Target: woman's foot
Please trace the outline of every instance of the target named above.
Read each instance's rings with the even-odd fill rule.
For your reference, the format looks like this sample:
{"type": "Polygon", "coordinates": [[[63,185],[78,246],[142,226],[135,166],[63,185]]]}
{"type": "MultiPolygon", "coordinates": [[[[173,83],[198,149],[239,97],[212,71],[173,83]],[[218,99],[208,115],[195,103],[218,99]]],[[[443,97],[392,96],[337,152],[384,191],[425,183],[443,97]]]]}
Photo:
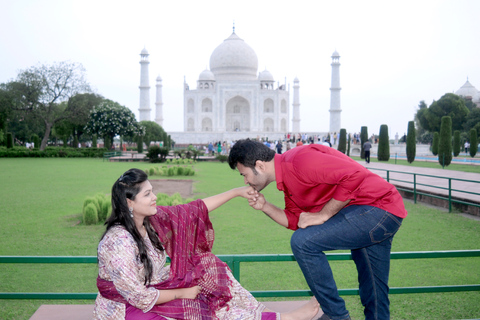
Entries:
{"type": "Polygon", "coordinates": [[[317,314],[319,311],[319,304],[315,298],[316,297],[312,297],[312,299],[308,302],[299,308],[290,312],[281,314],[281,320],[310,320],[314,318],[317,314]]]}

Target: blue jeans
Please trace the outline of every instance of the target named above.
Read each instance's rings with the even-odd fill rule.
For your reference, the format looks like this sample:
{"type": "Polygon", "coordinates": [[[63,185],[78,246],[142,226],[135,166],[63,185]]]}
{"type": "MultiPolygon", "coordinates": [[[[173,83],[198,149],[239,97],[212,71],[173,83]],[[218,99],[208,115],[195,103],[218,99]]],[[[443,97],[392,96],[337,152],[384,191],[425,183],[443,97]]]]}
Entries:
{"type": "Polygon", "coordinates": [[[390,318],[389,308],[388,285],[391,246],[393,237],[402,223],[402,219],[376,207],[352,205],[344,208],[322,225],[311,226],[304,229],[299,229],[292,234],[291,243],[292,251],[303,273],[310,288],[319,302],[324,313],[334,320],[348,319],[349,315],[343,299],[339,296],[333,274],[324,251],[350,249],[358,272],[359,292],[366,319],[384,320],[390,318]]]}

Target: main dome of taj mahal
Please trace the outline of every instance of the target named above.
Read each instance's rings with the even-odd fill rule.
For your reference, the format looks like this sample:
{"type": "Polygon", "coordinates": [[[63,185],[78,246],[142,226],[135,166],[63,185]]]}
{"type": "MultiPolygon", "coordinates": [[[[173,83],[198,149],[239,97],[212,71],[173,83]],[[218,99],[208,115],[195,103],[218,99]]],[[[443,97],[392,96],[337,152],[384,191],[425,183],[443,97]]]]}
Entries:
{"type": "Polygon", "coordinates": [[[210,59],[210,69],[217,80],[257,80],[258,60],[257,55],[253,49],[239,37],[234,32],[232,35],[226,39],[212,52],[210,59]]]}

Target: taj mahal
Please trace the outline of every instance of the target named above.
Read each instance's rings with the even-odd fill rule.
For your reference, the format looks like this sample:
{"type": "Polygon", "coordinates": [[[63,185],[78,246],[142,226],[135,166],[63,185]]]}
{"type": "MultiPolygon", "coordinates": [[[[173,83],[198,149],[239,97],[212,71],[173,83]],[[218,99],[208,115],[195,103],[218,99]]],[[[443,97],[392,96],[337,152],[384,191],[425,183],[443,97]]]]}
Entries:
{"type": "MultiPolygon", "coordinates": [[[[301,134],[300,121],[300,83],[298,78],[293,79],[292,96],[292,103],[290,99],[290,84],[277,82],[268,69],[258,72],[258,59],[254,50],[236,34],[233,27],[233,33],[212,51],[209,62],[209,67],[200,73],[194,89],[184,80],[183,100],[184,132],[168,132],[176,143],[183,144],[189,143],[202,144],[214,141],[232,141],[244,138],[257,138],[273,140],[283,139],[287,134],[301,134]]],[[[332,56],[332,78],[329,132],[339,132],[341,127],[340,114],[341,114],[340,101],[339,61],[340,55],[335,51],[332,56]]],[[[141,52],[140,94],[140,104],[139,109],[140,121],[151,121],[151,113],[149,93],[149,53],[144,48],[141,52]]],[[[162,80],[159,75],[156,80],[155,122],[163,126],[162,80]]]]}

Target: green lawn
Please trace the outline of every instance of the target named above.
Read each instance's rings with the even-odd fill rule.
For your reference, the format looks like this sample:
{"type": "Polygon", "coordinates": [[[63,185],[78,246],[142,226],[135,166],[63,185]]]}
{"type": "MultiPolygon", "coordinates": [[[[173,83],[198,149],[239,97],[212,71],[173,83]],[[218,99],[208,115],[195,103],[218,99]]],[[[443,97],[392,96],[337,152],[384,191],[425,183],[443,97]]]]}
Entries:
{"type": "MultiPolygon", "coordinates": [[[[103,225],[87,226],[79,224],[82,205],[85,198],[100,192],[108,194],[113,183],[124,171],[132,167],[144,169],[156,166],[148,163],[116,163],[104,162],[100,159],[22,159],[0,159],[0,244],[0,255],[79,255],[94,256],[99,239],[104,230],[103,225]]],[[[289,241],[292,232],[275,224],[261,212],[251,209],[243,199],[235,199],[210,214],[216,233],[214,254],[291,253],[289,241]]],[[[409,215],[394,240],[393,251],[462,250],[479,249],[480,222],[431,208],[406,202],[409,215]]],[[[2,264],[0,268],[0,292],[96,292],[95,282],[97,270],[94,264],[72,265],[2,264]]],[[[390,283],[391,287],[460,284],[480,284],[480,258],[458,259],[393,260],[390,283]]],[[[390,295],[392,319],[468,319],[480,317],[480,292],[390,295]]],[[[248,290],[307,289],[306,283],[295,262],[255,263],[242,264],[241,282],[248,290]]],[[[202,162],[195,165],[197,174],[191,178],[197,181],[194,185],[197,199],[212,195],[243,184],[243,179],[225,163],[202,162]]],[[[0,319],[28,319],[41,304],[78,303],[94,303],[88,301],[0,300],[0,319]]],[[[357,288],[355,267],[352,261],[333,261],[332,265],[339,288],[357,288]]],[[[353,319],[363,319],[363,310],[358,296],[346,296],[346,300],[353,319]]],[[[264,192],[266,198],[280,206],[284,205],[282,193],[278,192],[272,183],[264,192]]]]}

